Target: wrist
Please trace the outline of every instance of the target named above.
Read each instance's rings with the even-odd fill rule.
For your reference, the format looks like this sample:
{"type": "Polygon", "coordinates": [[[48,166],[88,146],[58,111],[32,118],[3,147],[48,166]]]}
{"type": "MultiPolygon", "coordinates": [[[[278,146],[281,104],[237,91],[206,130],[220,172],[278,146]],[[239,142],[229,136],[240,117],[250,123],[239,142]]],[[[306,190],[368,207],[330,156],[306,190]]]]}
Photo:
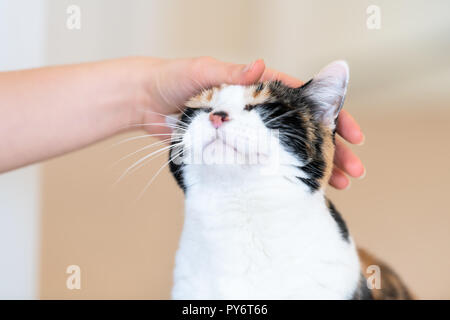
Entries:
{"type": "Polygon", "coordinates": [[[145,116],[145,110],[149,108],[150,102],[150,95],[147,88],[149,70],[146,58],[123,58],[104,62],[104,75],[107,81],[111,81],[109,86],[111,91],[110,95],[112,98],[113,102],[110,106],[109,111],[113,114],[115,126],[117,131],[123,131],[128,129],[132,129],[134,125],[142,124],[145,116]]]}
{"type": "MultiPolygon", "coordinates": [[[[165,60],[151,57],[133,57],[129,58],[124,58],[123,62],[126,67],[126,71],[129,80],[128,83],[132,88],[132,101],[133,99],[130,118],[130,125],[137,125],[146,123],[150,121],[154,121],[155,115],[165,111],[159,109],[160,101],[158,100],[160,87],[159,89],[158,86],[160,81],[161,63],[165,60]]],[[[157,122],[161,122],[159,118],[157,122]]]]}

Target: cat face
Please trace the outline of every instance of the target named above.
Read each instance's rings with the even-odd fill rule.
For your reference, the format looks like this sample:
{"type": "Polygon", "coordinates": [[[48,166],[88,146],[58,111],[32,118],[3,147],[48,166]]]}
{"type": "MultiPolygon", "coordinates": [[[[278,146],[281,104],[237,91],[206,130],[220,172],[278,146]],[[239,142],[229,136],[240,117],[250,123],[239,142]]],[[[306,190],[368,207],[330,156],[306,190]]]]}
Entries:
{"type": "Polygon", "coordinates": [[[200,182],[246,176],[251,177],[270,174],[283,176],[294,183],[301,183],[307,186],[312,193],[325,186],[331,173],[334,150],[334,136],[336,120],[343,103],[348,81],[348,65],[344,62],[338,61],[329,65],[311,80],[298,88],[290,88],[277,81],[260,83],[248,86],[226,85],[205,90],[187,102],[185,111],[175,126],[170,153],[170,168],[180,187],[185,191],[190,187],[190,181],[200,182]]]}

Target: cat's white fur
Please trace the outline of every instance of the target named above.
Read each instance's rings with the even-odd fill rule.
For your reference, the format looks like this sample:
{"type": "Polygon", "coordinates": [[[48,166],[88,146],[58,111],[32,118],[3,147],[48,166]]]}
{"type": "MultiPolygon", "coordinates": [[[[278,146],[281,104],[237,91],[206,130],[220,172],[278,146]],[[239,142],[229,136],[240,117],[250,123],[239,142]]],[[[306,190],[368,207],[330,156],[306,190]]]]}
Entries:
{"type": "MultiPolygon", "coordinates": [[[[255,165],[220,164],[224,152],[217,152],[224,145],[218,134],[227,137],[227,141],[249,139],[265,128],[263,122],[255,112],[244,111],[244,106],[252,100],[247,88],[239,86],[225,86],[215,93],[210,106],[216,111],[226,111],[232,119],[216,131],[209,122],[206,112],[194,118],[185,135],[198,138],[183,142],[205,152],[219,164],[189,164],[184,167],[184,179],[187,186],[185,206],[185,221],[177,254],[172,295],[174,299],[348,299],[352,297],[360,278],[359,261],[353,241],[344,240],[336,223],[327,208],[322,190],[311,193],[306,185],[295,179],[291,164],[302,165],[278,144],[265,155],[270,161],[255,165]],[[267,174],[260,171],[276,162],[280,164],[275,171],[271,170],[267,174]]],[[[233,154],[245,151],[227,147],[233,154]]]]}

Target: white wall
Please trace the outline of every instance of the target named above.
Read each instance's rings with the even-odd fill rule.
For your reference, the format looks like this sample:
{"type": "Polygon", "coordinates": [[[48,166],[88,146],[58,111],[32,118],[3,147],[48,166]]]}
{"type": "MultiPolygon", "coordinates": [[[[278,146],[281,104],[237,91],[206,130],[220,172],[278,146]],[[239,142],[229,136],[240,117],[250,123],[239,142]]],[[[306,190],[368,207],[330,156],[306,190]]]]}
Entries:
{"type": "MultiPolygon", "coordinates": [[[[39,270],[39,170],[38,166],[32,166],[0,175],[0,299],[32,299],[37,297],[37,289],[39,270]]],[[[0,0],[0,71],[19,69],[41,66],[44,62],[45,20],[45,0],[0,0]]],[[[9,150],[1,150],[1,154],[9,150]]]]}

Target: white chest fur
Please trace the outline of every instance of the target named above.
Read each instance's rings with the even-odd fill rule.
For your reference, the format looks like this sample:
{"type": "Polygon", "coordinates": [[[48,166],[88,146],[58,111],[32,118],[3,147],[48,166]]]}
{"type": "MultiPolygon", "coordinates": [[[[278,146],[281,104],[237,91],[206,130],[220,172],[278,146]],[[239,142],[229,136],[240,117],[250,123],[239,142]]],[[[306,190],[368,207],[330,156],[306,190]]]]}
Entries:
{"type": "Polygon", "coordinates": [[[352,241],[348,242],[342,238],[337,225],[327,209],[321,191],[311,195],[305,186],[294,184],[281,177],[265,178],[263,179],[250,179],[239,181],[230,181],[225,178],[220,182],[215,178],[214,187],[208,183],[193,185],[186,195],[185,222],[177,255],[172,296],[176,299],[346,299],[351,298],[360,277],[358,257],[352,241]]]}

